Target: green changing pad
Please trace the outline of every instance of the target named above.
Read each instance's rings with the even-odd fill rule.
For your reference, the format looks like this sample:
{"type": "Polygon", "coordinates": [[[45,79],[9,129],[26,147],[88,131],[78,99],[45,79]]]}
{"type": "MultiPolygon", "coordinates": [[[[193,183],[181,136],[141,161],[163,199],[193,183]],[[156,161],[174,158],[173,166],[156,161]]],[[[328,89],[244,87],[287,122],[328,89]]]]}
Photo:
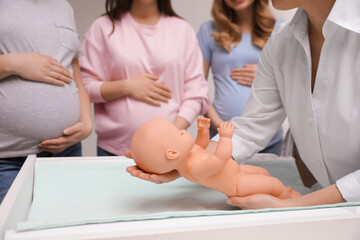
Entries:
{"type": "MultiPolygon", "coordinates": [[[[170,183],[162,184],[156,184],[132,177],[126,170],[127,166],[133,165],[133,161],[121,160],[111,160],[87,161],[85,157],[83,161],[44,161],[38,163],[36,173],[33,202],[27,220],[17,224],[17,231],[24,231],[94,223],[105,223],[119,221],[125,221],[159,219],[179,217],[190,217],[216,215],[241,214],[261,212],[294,210],[294,208],[250,210],[240,210],[225,203],[227,198],[224,194],[180,178],[170,183]]],[[[302,193],[307,193],[311,190],[303,186],[293,159],[289,158],[281,158],[271,159],[253,159],[250,164],[258,165],[267,168],[272,175],[279,178],[287,185],[302,193]]],[[[304,209],[346,206],[352,205],[349,202],[344,204],[328,205],[314,207],[296,208],[304,209]]]]}

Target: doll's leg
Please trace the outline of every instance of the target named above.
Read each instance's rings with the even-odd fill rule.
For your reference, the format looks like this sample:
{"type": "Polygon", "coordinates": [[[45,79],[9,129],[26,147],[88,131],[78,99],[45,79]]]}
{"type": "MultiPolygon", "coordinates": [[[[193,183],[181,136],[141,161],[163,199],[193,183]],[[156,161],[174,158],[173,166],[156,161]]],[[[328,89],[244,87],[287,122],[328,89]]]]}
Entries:
{"type": "Polygon", "coordinates": [[[197,121],[198,127],[197,136],[195,140],[195,143],[200,146],[204,149],[206,149],[206,148],[209,143],[209,135],[210,119],[206,118],[198,118],[197,121]]]}
{"type": "Polygon", "coordinates": [[[279,179],[270,176],[262,175],[251,174],[247,175],[240,176],[237,186],[237,196],[246,196],[256,194],[266,194],[274,196],[283,199],[292,198],[291,193],[291,189],[283,185],[279,179]]]}
{"type": "Polygon", "coordinates": [[[239,167],[242,173],[247,174],[258,174],[263,175],[270,176],[269,172],[264,168],[258,166],[248,165],[239,165],[239,167]]]}

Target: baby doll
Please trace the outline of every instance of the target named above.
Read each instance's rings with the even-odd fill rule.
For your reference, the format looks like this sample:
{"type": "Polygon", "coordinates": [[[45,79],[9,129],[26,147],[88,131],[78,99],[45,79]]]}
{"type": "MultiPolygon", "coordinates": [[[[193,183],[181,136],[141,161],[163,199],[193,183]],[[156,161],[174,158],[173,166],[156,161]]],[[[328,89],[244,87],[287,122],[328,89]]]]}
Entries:
{"type": "Polygon", "coordinates": [[[246,196],[254,194],[268,194],[282,199],[293,198],[301,195],[299,193],[283,185],[279,179],[270,176],[267,170],[260,167],[249,165],[240,165],[233,160],[231,156],[232,152],[232,138],[234,127],[230,122],[223,122],[218,130],[220,137],[215,153],[210,153],[205,150],[209,142],[209,134],[210,120],[205,118],[198,118],[198,133],[195,143],[191,135],[184,130],[178,130],[173,123],[162,119],[154,119],[147,122],[140,126],[133,136],[131,144],[131,152],[127,151],[125,155],[134,159],[139,168],[146,172],[151,173],[161,174],[169,172],[173,170],[178,170],[179,174],[189,180],[214,189],[219,191],[225,194],[229,197],[238,196],[246,196]]]}

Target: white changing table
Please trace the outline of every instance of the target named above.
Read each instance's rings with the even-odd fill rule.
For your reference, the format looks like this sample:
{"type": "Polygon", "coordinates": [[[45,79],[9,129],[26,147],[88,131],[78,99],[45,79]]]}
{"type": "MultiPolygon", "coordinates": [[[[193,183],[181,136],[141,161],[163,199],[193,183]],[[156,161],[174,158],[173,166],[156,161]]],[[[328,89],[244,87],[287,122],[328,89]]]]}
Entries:
{"type": "MultiPolygon", "coordinates": [[[[18,232],[14,230],[16,223],[26,219],[31,204],[33,183],[37,161],[68,161],[79,160],[79,158],[58,158],[38,159],[34,156],[29,156],[6,197],[0,207],[0,239],[11,240],[17,240],[24,239],[28,240],[77,239],[120,239],[133,240],[156,239],[163,240],[204,239],[208,240],[229,239],[273,240],[286,239],[296,240],[311,239],[323,239],[330,240],[334,239],[355,240],[360,240],[360,206],[352,207],[330,208],[295,211],[275,212],[235,215],[185,218],[172,218],[168,219],[95,224],[22,232],[18,232]]],[[[86,160],[98,161],[98,157],[86,157],[86,160]]],[[[112,159],[118,160],[123,157],[106,157],[112,159]]]]}

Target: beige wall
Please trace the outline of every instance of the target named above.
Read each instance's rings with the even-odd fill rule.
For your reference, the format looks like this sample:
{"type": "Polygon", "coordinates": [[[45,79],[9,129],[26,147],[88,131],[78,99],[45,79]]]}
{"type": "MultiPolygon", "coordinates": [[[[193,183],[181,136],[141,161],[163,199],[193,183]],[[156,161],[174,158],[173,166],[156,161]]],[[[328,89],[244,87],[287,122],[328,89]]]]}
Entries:
{"type": "MultiPolygon", "coordinates": [[[[193,26],[195,31],[197,31],[202,23],[206,21],[211,19],[210,11],[212,2],[211,0],[172,0],[173,7],[178,14],[184,18],[193,26]]],[[[105,0],[68,0],[73,7],[75,12],[76,21],[78,28],[79,33],[81,37],[84,35],[91,24],[96,18],[105,12],[105,0]]],[[[273,12],[276,17],[284,20],[288,20],[292,17],[295,10],[287,11],[279,11],[274,9],[270,2],[270,6],[273,12]]]]}
{"type": "MultiPolygon", "coordinates": [[[[201,24],[206,21],[211,19],[210,11],[212,2],[211,0],[172,0],[173,7],[177,13],[189,22],[193,27],[196,32],[197,32],[201,24]]],[[[74,9],[77,27],[81,40],[94,20],[105,12],[105,0],[68,0],[74,9]]],[[[96,134],[92,133],[90,137],[83,142],[83,151],[85,156],[96,156],[96,134]]],[[[275,10],[271,7],[276,17],[285,20],[290,19],[293,15],[294,11],[279,11],[275,10]]],[[[212,75],[209,76],[210,90],[210,98],[213,98],[214,92],[212,81],[212,75]]],[[[194,137],[196,134],[196,125],[193,123],[188,130],[194,137]]]]}

